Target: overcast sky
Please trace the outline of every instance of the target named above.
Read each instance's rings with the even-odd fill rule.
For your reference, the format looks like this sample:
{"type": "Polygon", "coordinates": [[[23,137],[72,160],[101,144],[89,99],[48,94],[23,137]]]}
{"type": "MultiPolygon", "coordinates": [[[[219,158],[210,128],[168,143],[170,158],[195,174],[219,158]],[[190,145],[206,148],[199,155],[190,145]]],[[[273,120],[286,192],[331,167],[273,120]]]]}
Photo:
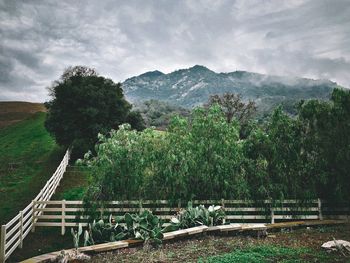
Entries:
{"type": "Polygon", "coordinates": [[[59,77],[68,65],[85,65],[93,67],[101,74],[118,82],[151,70],[159,70],[167,73],[177,69],[190,67],[196,64],[204,65],[215,71],[224,72],[243,70],[269,74],[331,79],[346,87],[350,87],[350,0],[252,0],[223,1],[215,0],[191,0],[187,1],[169,0],[110,1],[106,0],[76,1],[38,1],[0,0],[0,100],[20,100],[41,102],[48,99],[46,87],[59,77]]]}

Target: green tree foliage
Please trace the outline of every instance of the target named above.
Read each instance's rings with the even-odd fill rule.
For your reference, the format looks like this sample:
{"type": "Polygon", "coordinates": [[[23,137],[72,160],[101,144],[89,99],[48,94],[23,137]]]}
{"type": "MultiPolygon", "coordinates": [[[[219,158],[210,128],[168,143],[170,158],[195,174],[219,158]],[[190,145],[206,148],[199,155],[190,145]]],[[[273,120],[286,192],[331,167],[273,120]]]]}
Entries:
{"type": "Polygon", "coordinates": [[[307,198],[309,188],[304,188],[304,183],[307,175],[304,170],[301,152],[302,147],[301,140],[301,130],[299,120],[291,118],[282,111],[281,107],[278,107],[273,113],[268,121],[263,128],[259,127],[252,128],[249,135],[244,144],[245,160],[245,165],[250,188],[251,188],[255,198],[261,199],[270,198],[274,199],[293,198],[307,198]]]}
{"type": "Polygon", "coordinates": [[[307,199],[320,197],[339,201],[349,201],[350,177],[350,91],[335,89],[330,102],[321,102],[314,100],[301,103],[298,117],[291,117],[283,112],[281,107],[277,107],[266,123],[260,124],[249,120],[245,125],[246,137],[240,138],[241,125],[234,117],[229,123],[225,114],[220,105],[214,105],[208,109],[198,108],[194,110],[189,118],[177,116],[173,118],[165,132],[160,132],[150,128],[140,132],[131,129],[129,125],[122,125],[118,131],[112,131],[109,136],[100,135],[99,143],[96,147],[97,155],[88,154],[83,162],[92,167],[93,179],[86,196],[87,200],[152,199],[182,200],[201,199],[268,199],[279,200],[287,198],[307,199]]]}
{"type": "Polygon", "coordinates": [[[300,103],[299,115],[303,125],[303,131],[305,158],[310,167],[310,175],[317,179],[316,185],[317,190],[321,197],[333,200],[345,200],[350,202],[350,108],[350,91],[342,89],[335,89],[332,94],[330,102],[312,100],[300,103]]]}
{"type": "Polygon", "coordinates": [[[208,113],[203,109],[194,110],[192,121],[178,116],[173,118],[167,132],[161,132],[151,129],[147,129],[141,132],[130,130],[130,125],[122,125],[118,131],[112,131],[109,137],[100,135],[100,140],[97,146],[97,157],[87,156],[85,162],[92,167],[94,176],[93,183],[88,192],[89,198],[95,200],[111,200],[149,198],[177,200],[189,200],[193,198],[205,198],[209,196],[216,198],[239,198],[245,194],[246,186],[241,186],[245,181],[240,175],[240,165],[242,158],[242,148],[239,142],[239,127],[237,122],[228,123],[220,108],[216,106],[211,108],[208,113]]]}
{"type": "Polygon", "coordinates": [[[142,129],[142,120],[137,112],[131,112],[131,106],[124,98],[120,83],[115,83],[111,80],[98,75],[93,69],[81,66],[69,67],[63,74],[59,80],[55,81],[53,85],[50,89],[52,100],[46,103],[48,110],[47,118],[45,124],[48,131],[53,134],[58,144],[66,146],[73,145],[75,156],[79,156],[93,147],[97,140],[97,133],[108,133],[112,128],[116,128],[121,124],[130,121],[135,128],[142,129]]]}

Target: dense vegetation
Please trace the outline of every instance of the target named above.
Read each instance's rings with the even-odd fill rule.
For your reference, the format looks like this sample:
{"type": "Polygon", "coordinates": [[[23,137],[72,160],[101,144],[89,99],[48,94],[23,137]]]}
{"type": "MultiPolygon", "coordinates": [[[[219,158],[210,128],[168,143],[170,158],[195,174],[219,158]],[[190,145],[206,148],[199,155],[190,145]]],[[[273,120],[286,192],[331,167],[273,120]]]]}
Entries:
{"type": "Polygon", "coordinates": [[[38,194],[48,178],[50,178],[60,162],[64,154],[64,150],[57,146],[53,138],[49,135],[44,126],[45,113],[35,113],[32,117],[7,127],[0,130],[0,201],[0,222],[4,223],[15,215],[22,209],[38,194]]]}
{"type": "Polygon", "coordinates": [[[98,132],[105,133],[121,124],[126,122],[131,124],[135,129],[143,129],[143,120],[139,113],[131,111],[131,105],[125,100],[120,83],[115,83],[111,80],[98,75],[93,69],[81,66],[67,68],[60,79],[56,81],[50,89],[52,100],[46,104],[48,111],[47,119],[45,125],[48,130],[55,138],[57,143],[66,147],[73,146],[73,158],[79,157],[96,143],[98,132]]]}
{"type": "Polygon", "coordinates": [[[277,108],[266,123],[260,124],[250,120],[244,139],[240,138],[240,123],[236,120],[228,122],[220,106],[216,105],[208,109],[198,108],[193,111],[191,118],[177,117],[173,118],[166,132],[160,132],[149,128],[141,132],[133,130],[126,124],[122,125],[118,131],[113,131],[107,136],[99,135],[99,143],[96,147],[97,156],[86,154],[84,162],[92,167],[93,179],[85,197],[89,200],[151,199],[185,200],[195,199],[218,199],[222,198],[241,199],[274,199],[293,198],[306,199],[319,197],[338,201],[350,201],[350,180],[349,176],[350,164],[350,91],[335,89],[329,102],[313,100],[300,103],[297,117],[293,118],[283,112],[281,108],[277,108]]]}

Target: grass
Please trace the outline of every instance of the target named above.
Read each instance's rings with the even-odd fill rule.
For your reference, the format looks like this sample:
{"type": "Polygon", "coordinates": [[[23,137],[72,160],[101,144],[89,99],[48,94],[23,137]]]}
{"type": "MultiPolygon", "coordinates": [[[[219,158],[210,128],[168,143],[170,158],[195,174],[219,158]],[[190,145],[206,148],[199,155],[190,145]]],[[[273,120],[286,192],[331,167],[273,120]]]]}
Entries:
{"type": "MultiPolygon", "coordinates": [[[[0,224],[5,224],[22,209],[37,195],[56,169],[63,157],[65,150],[58,146],[50,135],[45,129],[44,124],[46,113],[42,112],[28,114],[29,118],[0,129],[0,201],[0,224]]],[[[23,249],[17,248],[12,256],[10,257],[9,262],[16,262],[35,255],[72,247],[72,239],[69,232],[64,236],[60,236],[60,228],[42,228],[38,227],[34,233],[30,233],[24,241],[23,249]]],[[[69,167],[63,178],[54,196],[55,199],[80,200],[87,185],[87,177],[85,173],[78,170],[71,171],[69,167]]],[[[67,227],[67,232],[71,230],[67,227]]],[[[13,116],[13,112],[9,113],[13,116]]]]}
{"type": "Polygon", "coordinates": [[[68,200],[82,200],[85,192],[88,186],[89,176],[88,172],[87,170],[75,168],[73,169],[68,168],[59,186],[56,191],[55,195],[51,198],[54,200],[61,200],[63,199],[68,200]]]}
{"type": "Polygon", "coordinates": [[[39,192],[44,185],[46,180],[50,178],[60,162],[64,153],[64,149],[60,148],[46,130],[44,126],[45,117],[45,113],[41,112],[37,112],[27,119],[7,127],[0,130],[0,200],[4,200],[0,204],[0,223],[5,223],[27,205],[39,192]]]}
{"type": "Polygon", "coordinates": [[[46,110],[45,106],[41,103],[20,102],[16,101],[9,101],[7,102],[0,102],[0,129],[8,126],[18,122],[27,118],[33,115],[34,113],[39,112],[46,112],[46,110]]]}
{"type": "Polygon", "coordinates": [[[257,245],[259,246],[254,246],[244,249],[239,249],[227,254],[216,256],[211,257],[204,259],[199,259],[197,263],[229,263],[233,262],[242,263],[258,263],[281,262],[310,262],[310,258],[314,261],[321,262],[326,262],[332,259],[330,256],[324,252],[319,252],[315,253],[313,250],[305,248],[293,248],[271,245],[257,245]]]}

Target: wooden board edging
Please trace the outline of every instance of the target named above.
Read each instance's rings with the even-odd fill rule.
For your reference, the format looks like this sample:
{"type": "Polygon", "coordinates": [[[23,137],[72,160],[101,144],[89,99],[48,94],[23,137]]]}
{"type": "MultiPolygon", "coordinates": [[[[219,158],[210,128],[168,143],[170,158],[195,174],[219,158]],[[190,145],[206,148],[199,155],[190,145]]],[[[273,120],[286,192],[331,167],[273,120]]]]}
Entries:
{"type": "MultiPolygon", "coordinates": [[[[181,237],[207,232],[225,232],[236,231],[240,232],[245,231],[259,231],[267,229],[289,228],[293,227],[308,226],[336,225],[343,224],[349,224],[349,221],[341,220],[314,220],[310,221],[298,221],[281,223],[269,224],[241,224],[235,223],[224,225],[208,227],[204,225],[185,229],[178,230],[170,232],[164,233],[164,241],[181,237]]],[[[115,250],[134,246],[142,244],[144,242],[141,240],[137,240],[131,239],[129,240],[118,241],[77,248],[79,252],[96,253],[115,250]]],[[[20,262],[25,263],[38,263],[51,262],[55,257],[61,253],[61,251],[56,251],[27,259],[20,262]]],[[[69,249],[64,251],[70,251],[75,249],[69,249]]]]}

